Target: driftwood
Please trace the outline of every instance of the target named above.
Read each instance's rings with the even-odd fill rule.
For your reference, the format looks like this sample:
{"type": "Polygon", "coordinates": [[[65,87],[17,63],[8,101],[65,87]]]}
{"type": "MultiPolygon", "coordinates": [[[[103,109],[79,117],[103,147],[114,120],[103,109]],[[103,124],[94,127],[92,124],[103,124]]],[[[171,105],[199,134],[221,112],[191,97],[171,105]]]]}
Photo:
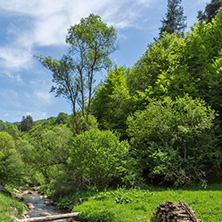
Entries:
{"type": "Polygon", "coordinates": [[[42,217],[37,217],[22,219],[16,219],[18,218],[14,219],[18,222],[37,222],[50,221],[59,219],[70,218],[76,217],[80,214],[77,212],[73,212],[75,213],[59,214],[53,215],[42,217]]]}

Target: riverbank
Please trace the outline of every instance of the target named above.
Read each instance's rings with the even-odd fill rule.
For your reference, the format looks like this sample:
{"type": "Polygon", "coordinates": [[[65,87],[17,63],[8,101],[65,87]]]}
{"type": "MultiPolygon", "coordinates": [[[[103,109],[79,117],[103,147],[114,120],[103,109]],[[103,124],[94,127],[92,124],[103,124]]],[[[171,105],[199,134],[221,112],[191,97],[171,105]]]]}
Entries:
{"type": "Polygon", "coordinates": [[[25,204],[19,201],[15,198],[6,194],[0,192],[0,221],[3,222],[14,222],[13,217],[19,217],[19,219],[24,212],[25,210],[25,204]]]}
{"type": "MultiPolygon", "coordinates": [[[[205,189],[201,187],[194,187],[177,189],[171,188],[145,187],[147,189],[119,189],[100,192],[96,191],[78,191],[63,198],[58,204],[61,206],[66,206],[75,205],[72,209],[76,212],[80,212],[79,220],[84,221],[89,221],[93,222],[97,221],[104,222],[136,222],[134,221],[150,222],[156,207],[163,202],[168,201],[178,202],[178,200],[185,202],[196,212],[196,216],[203,222],[215,222],[222,221],[222,187],[221,183],[216,185],[210,185],[205,189]]],[[[13,198],[0,193],[0,222],[12,222],[14,221],[8,217],[12,216],[21,217],[21,216],[25,209],[25,204],[20,202],[13,198]]]]}
{"type": "Polygon", "coordinates": [[[50,221],[53,219],[54,222],[67,222],[76,221],[71,217],[75,217],[79,214],[75,213],[69,214],[65,214],[65,212],[60,210],[52,200],[45,195],[40,195],[38,192],[38,188],[32,188],[28,186],[22,187],[20,189],[10,188],[6,189],[1,185],[2,190],[0,192],[0,222],[29,221],[50,221]]]}

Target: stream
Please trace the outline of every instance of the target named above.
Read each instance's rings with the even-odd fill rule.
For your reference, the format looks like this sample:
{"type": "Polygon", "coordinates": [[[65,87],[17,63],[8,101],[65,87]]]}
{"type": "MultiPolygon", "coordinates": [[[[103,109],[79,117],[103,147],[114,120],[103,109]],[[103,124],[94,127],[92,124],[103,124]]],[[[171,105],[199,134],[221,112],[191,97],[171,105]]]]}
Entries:
{"type": "MultiPolygon", "coordinates": [[[[46,204],[45,205],[45,201],[49,201],[49,199],[41,199],[40,196],[37,191],[33,191],[33,193],[31,194],[27,194],[22,197],[24,197],[24,201],[27,205],[27,203],[31,203],[35,207],[33,210],[29,210],[28,212],[28,216],[29,214],[30,218],[35,217],[42,217],[41,213],[49,213],[52,215],[56,214],[65,213],[63,212],[57,208],[57,206],[46,204]]],[[[59,220],[53,220],[53,222],[64,222],[71,221],[66,219],[61,219],[59,220]]]]}

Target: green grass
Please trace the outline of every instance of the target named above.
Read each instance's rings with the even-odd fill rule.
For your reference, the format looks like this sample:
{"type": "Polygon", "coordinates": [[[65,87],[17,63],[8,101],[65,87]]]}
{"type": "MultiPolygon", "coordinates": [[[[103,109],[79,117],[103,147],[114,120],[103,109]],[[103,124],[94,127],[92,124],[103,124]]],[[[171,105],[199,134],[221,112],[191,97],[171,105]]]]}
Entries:
{"type": "Polygon", "coordinates": [[[135,222],[139,218],[144,218],[138,221],[149,221],[155,211],[155,207],[164,202],[165,201],[172,201],[177,202],[180,200],[187,203],[195,211],[198,218],[203,222],[222,222],[222,186],[218,185],[208,187],[207,189],[196,188],[182,189],[158,189],[153,188],[141,190],[139,189],[121,189],[110,191],[100,192],[90,197],[79,205],[74,207],[74,211],[80,212],[80,218],[87,221],[94,222],[135,222]]]}
{"type": "Polygon", "coordinates": [[[0,221],[3,222],[11,222],[14,220],[10,219],[10,216],[14,216],[18,217],[22,214],[25,209],[25,204],[20,202],[17,200],[9,196],[5,195],[1,193],[0,194],[0,221]]]}

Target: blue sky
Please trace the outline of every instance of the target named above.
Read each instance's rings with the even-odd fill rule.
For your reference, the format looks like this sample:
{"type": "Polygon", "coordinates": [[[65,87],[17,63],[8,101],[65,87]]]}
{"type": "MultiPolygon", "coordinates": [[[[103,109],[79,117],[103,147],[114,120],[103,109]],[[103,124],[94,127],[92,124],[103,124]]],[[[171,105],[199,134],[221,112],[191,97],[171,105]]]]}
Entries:
{"type": "MultiPolygon", "coordinates": [[[[133,66],[146,50],[149,43],[153,42],[153,38],[158,36],[161,20],[164,17],[167,10],[167,0],[0,0],[0,108],[0,120],[11,122],[22,121],[22,116],[31,115],[34,120],[43,119],[57,116],[60,112],[71,113],[71,105],[63,98],[55,98],[54,94],[50,93],[52,74],[41,65],[32,55],[51,56],[55,58],[60,58],[65,52],[67,48],[65,41],[67,30],[71,25],[77,24],[82,17],[86,17],[91,13],[100,15],[103,21],[116,29],[118,36],[117,43],[120,49],[112,54],[112,60],[119,65],[133,66]]],[[[184,9],[184,15],[187,16],[187,23],[188,27],[186,31],[196,22],[197,10],[204,10],[206,3],[211,0],[183,0],[182,5],[184,9]]],[[[105,76],[105,72],[98,74],[98,82],[105,76]]]]}

